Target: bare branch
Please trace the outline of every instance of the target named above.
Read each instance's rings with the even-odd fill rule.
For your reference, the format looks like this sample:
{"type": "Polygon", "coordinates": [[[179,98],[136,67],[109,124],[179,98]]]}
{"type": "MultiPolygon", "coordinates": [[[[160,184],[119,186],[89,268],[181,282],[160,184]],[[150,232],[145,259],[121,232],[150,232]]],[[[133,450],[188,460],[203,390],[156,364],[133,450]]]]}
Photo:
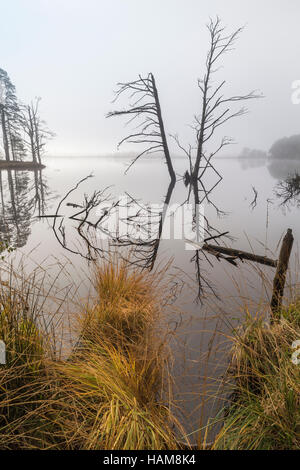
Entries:
{"type": "Polygon", "coordinates": [[[130,168],[138,159],[144,155],[152,153],[153,150],[157,151],[159,147],[164,154],[171,180],[176,180],[176,178],[171,159],[163,122],[160,103],[154,77],[151,73],[145,78],[139,76],[138,80],[131,82],[123,83],[119,83],[114,102],[124,93],[129,93],[129,99],[135,99],[127,109],[112,111],[107,114],[107,117],[120,116],[132,116],[127,124],[131,123],[136,119],[143,117],[143,121],[136,127],[141,131],[127,136],[120,141],[118,147],[124,143],[145,144],[147,148],[141,152],[134,159],[127,169],[126,173],[130,168]]]}
{"type": "MultiPolygon", "coordinates": [[[[201,92],[202,98],[202,109],[201,116],[196,116],[194,129],[196,133],[197,147],[197,151],[191,179],[195,180],[199,179],[199,173],[201,161],[204,157],[205,153],[204,145],[212,138],[216,130],[227,122],[234,118],[244,115],[247,111],[244,107],[232,112],[229,105],[261,97],[262,96],[254,91],[244,95],[236,95],[227,98],[220,94],[226,83],[225,79],[215,87],[212,79],[214,74],[218,70],[215,66],[223,55],[231,51],[243,28],[239,28],[231,34],[227,35],[225,32],[225,28],[221,26],[221,22],[219,16],[214,20],[211,19],[207,26],[210,37],[210,46],[206,60],[206,69],[203,79],[198,79],[198,86],[201,92]]],[[[225,145],[223,140],[218,149],[210,155],[215,155],[225,145]]],[[[230,142],[227,141],[226,146],[230,142]]]]}

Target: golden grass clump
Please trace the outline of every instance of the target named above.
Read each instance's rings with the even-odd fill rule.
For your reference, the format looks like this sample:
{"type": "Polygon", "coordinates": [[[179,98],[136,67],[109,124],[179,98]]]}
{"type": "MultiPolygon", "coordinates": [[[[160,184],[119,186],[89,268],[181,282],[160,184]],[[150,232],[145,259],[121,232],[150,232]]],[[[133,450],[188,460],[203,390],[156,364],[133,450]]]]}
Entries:
{"type": "Polygon", "coordinates": [[[292,357],[292,346],[293,342],[300,339],[300,303],[296,302],[283,311],[280,321],[270,326],[266,324],[259,318],[249,318],[242,332],[234,338],[233,358],[231,370],[234,380],[233,392],[230,405],[225,411],[225,423],[214,444],[214,449],[241,450],[271,450],[300,449],[300,365],[293,364],[292,357]]]}
{"type": "Polygon", "coordinates": [[[44,332],[38,317],[43,313],[37,307],[38,301],[31,298],[34,290],[32,285],[28,285],[29,291],[18,293],[9,282],[2,290],[0,297],[0,336],[6,344],[8,360],[6,366],[0,366],[0,449],[117,449],[125,450],[148,449],[167,449],[178,448],[174,431],[177,424],[170,411],[170,394],[166,335],[158,334],[162,300],[161,279],[158,275],[140,272],[130,267],[124,262],[111,262],[95,266],[93,274],[94,285],[96,294],[91,307],[84,307],[76,317],[76,330],[77,344],[67,359],[57,360],[50,345],[56,344],[54,338],[49,338],[49,332],[44,332]]]}
{"type": "Polygon", "coordinates": [[[112,339],[116,336],[116,340],[120,340],[120,332],[122,337],[132,343],[139,344],[141,341],[149,332],[154,323],[158,320],[160,313],[160,303],[162,300],[162,290],[159,286],[161,277],[131,268],[124,262],[117,262],[113,260],[109,263],[98,265],[94,268],[93,278],[95,290],[97,294],[97,299],[92,308],[87,310],[81,318],[81,323],[80,328],[82,332],[82,336],[85,340],[92,339],[95,332],[99,333],[101,332],[112,339]]]}
{"type": "Polygon", "coordinates": [[[38,324],[39,313],[35,302],[31,303],[32,299],[33,287],[31,281],[20,290],[6,282],[1,282],[0,299],[0,339],[4,342],[6,349],[6,363],[0,366],[0,449],[31,448],[39,439],[39,430],[42,425],[37,410],[47,394],[43,383],[46,376],[45,362],[47,346],[46,338],[41,334],[38,324]]]}
{"type": "Polygon", "coordinates": [[[59,378],[60,392],[54,407],[55,420],[64,434],[63,444],[69,449],[119,449],[124,450],[177,448],[173,429],[174,423],[168,407],[170,398],[165,391],[167,363],[166,346],[164,337],[158,339],[153,327],[158,320],[162,301],[158,276],[141,273],[128,267],[125,262],[97,265],[94,271],[94,282],[97,296],[93,307],[83,312],[79,317],[79,342],[69,361],[54,366],[59,378]]]}
{"type": "Polygon", "coordinates": [[[174,448],[176,444],[171,427],[171,417],[168,408],[159,395],[159,390],[157,380],[157,364],[146,355],[142,359],[137,359],[134,354],[124,354],[120,347],[104,341],[102,345],[87,348],[69,363],[65,363],[57,366],[56,370],[58,374],[60,391],[53,408],[53,420],[57,423],[63,434],[62,448],[73,449],[104,449],[109,450],[118,449],[125,450],[174,448]]]}

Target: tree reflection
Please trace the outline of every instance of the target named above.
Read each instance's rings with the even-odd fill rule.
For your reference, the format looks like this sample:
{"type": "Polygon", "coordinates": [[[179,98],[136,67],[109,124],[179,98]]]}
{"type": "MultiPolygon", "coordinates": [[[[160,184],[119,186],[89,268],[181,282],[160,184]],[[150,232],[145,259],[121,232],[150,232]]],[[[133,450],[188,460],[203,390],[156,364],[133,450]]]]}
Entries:
{"type": "Polygon", "coordinates": [[[81,184],[88,180],[92,176],[87,176],[77,183],[62,199],[58,205],[54,215],[48,216],[53,218],[53,231],[60,245],[70,253],[79,255],[89,261],[94,261],[100,258],[111,259],[112,253],[116,252],[118,256],[124,259],[131,264],[142,269],[153,270],[157,261],[162,239],[167,238],[176,239],[174,230],[181,230],[182,235],[185,231],[185,227],[189,222],[179,212],[183,205],[188,202],[192,207],[191,226],[188,230],[191,235],[191,240],[185,240],[180,236],[182,242],[192,243],[194,251],[191,261],[194,265],[197,288],[196,300],[200,301],[206,289],[212,291],[216,294],[203,269],[203,265],[207,262],[212,265],[202,248],[202,244],[208,240],[218,240],[226,235],[211,225],[201,209],[204,203],[212,205],[218,215],[224,214],[213,201],[211,196],[214,189],[220,182],[221,178],[207,190],[202,181],[195,180],[190,183],[187,200],[180,204],[176,204],[175,212],[170,204],[175,186],[175,182],[171,180],[161,205],[146,205],[128,193],[125,199],[121,197],[117,199],[111,195],[110,188],[96,190],[91,196],[85,195],[82,202],[72,200],[81,184]],[[180,215],[176,221],[176,229],[174,220],[176,209],[180,215]],[[78,235],[74,237],[74,227],[78,235]]]}
{"type": "Polygon", "coordinates": [[[0,238],[1,242],[7,243],[14,248],[19,248],[25,246],[31,231],[31,226],[33,222],[33,218],[36,214],[40,217],[45,214],[46,206],[46,197],[49,192],[40,169],[33,172],[12,170],[0,170],[0,204],[1,208],[0,215],[0,238]]]}
{"type": "Polygon", "coordinates": [[[275,194],[281,201],[280,205],[287,208],[290,206],[293,207],[300,207],[300,175],[297,171],[293,174],[290,174],[286,179],[282,180],[276,185],[275,190],[275,194]]]}
{"type": "Polygon", "coordinates": [[[152,270],[155,264],[161,240],[165,220],[175,184],[174,180],[170,182],[162,207],[154,209],[153,205],[145,205],[126,192],[126,198],[114,199],[108,188],[96,191],[89,197],[85,194],[84,199],[81,203],[68,202],[70,198],[82,183],[92,176],[88,176],[75,185],[64,197],[58,205],[54,216],[53,231],[60,245],[73,254],[77,254],[91,261],[110,255],[112,251],[118,250],[120,256],[126,256],[126,248],[131,252],[127,260],[140,268],[152,270]],[[75,241],[73,231],[69,237],[69,229],[68,220],[77,222],[76,229],[79,239],[79,244],[75,241]],[[61,215],[62,210],[68,207],[79,209],[67,216],[61,215]],[[120,231],[120,223],[124,228],[120,231]]]}

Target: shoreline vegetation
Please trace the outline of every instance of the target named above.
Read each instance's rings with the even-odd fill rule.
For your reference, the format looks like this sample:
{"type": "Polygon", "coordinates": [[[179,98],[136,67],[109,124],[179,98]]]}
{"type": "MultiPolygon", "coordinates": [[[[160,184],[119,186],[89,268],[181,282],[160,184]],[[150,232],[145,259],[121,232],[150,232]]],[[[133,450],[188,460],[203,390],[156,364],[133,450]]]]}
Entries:
{"type": "MultiPolygon", "coordinates": [[[[77,343],[65,358],[60,351],[50,316],[45,310],[45,297],[51,296],[43,281],[37,282],[37,272],[26,278],[10,269],[6,272],[3,268],[0,295],[0,337],[6,345],[6,364],[0,365],[0,449],[115,450],[170,450],[194,448],[185,438],[184,429],[173,414],[177,404],[173,403],[171,365],[172,360],[168,340],[170,333],[162,328],[162,317],[168,301],[168,293],[165,270],[155,273],[142,272],[125,263],[113,259],[93,266],[92,276],[95,298],[82,304],[79,312],[70,316],[70,331],[64,332],[63,337],[71,335],[77,343]]],[[[197,449],[269,449],[300,449],[300,368],[291,361],[291,344],[300,337],[300,301],[283,309],[280,320],[273,324],[266,324],[259,314],[254,318],[248,316],[244,325],[234,332],[232,338],[231,365],[227,376],[231,396],[222,413],[222,427],[213,443],[198,442],[197,449]]]]}
{"type": "Polygon", "coordinates": [[[231,354],[231,362],[228,375],[232,377],[233,383],[230,403],[224,410],[224,424],[213,445],[213,450],[300,450],[300,362],[296,352],[294,361],[292,344],[300,338],[300,302],[299,300],[282,309],[280,321],[269,325],[259,314],[254,318],[249,315],[245,322],[236,333],[231,354]]]}
{"type": "Polygon", "coordinates": [[[36,98],[29,104],[25,104],[18,99],[15,86],[10,79],[9,75],[4,69],[0,68],[0,105],[1,151],[0,170],[4,169],[23,170],[41,169],[45,168],[42,162],[44,156],[45,146],[47,141],[55,135],[48,130],[44,122],[41,118],[39,108],[40,102],[40,98],[36,98]]]}

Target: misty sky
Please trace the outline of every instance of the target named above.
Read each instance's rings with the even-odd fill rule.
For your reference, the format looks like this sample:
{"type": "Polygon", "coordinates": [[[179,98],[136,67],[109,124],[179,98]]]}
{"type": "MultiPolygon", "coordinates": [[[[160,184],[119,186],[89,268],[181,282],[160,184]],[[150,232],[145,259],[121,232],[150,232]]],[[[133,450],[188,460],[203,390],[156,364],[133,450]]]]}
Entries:
{"type": "MultiPolygon", "coordinates": [[[[266,97],[262,100],[248,103],[251,113],[228,124],[219,135],[233,136],[238,145],[231,148],[232,154],[244,147],[268,149],[277,138],[300,133],[300,107],[291,103],[292,82],[300,79],[300,36],[299,32],[300,0],[98,0],[0,0],[1,24],[0,32],[1,54],[0,66],[8,72],[22,100],[28,101],[37,96],[42,96],[42,113],[49,126],[58,136],[49,145],[49,153],[58,155],[101,154],[115,151],[117,142],[126,134],[122,120],[104,118],[105,114],[114,107],[111,103],[116,82],[135,79],[138,74],[154,73],[158,84],[166,126],[168,133],[178,133],[184,142],[192,142],[193,136],[189,127],[195,114],[200,112],[200,95],[197,85],[197,78],[202,76],[208,44],[208,35],[205,25],[209,18],[218,14],[230,30],[247,25],[234,50],[225,57],[218,78],[228,80],[227,91],[236,95],[259,88],[266,97]]],[[[122,149],[128,151],[133,148],[127,146],[122,149]]]]}

